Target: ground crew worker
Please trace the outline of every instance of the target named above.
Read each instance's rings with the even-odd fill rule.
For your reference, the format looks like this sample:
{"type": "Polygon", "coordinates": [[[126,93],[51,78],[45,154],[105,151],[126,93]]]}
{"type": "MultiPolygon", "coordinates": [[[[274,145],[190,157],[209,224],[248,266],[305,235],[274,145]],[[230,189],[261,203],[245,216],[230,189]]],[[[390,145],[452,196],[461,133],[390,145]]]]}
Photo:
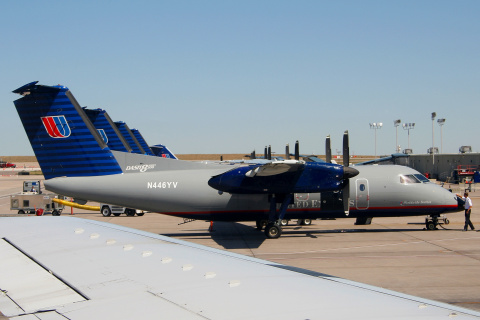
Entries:
{"type": "MultiPolygon", "coordinates": [[[[465,207],[465,222],[464,231],[466,231],[468,230],[468,226],[470,226],[471,230],[475,230],[475,229],[470,219],[471,210],[473,206],[472,201],[469,197],[469,196],[468,192],[465,192],[464,195],[465,196],[460,198],[465,201],[464,209],[465,207]]],[[[456,195],[460,197],[460,195],[456,195]]]]}

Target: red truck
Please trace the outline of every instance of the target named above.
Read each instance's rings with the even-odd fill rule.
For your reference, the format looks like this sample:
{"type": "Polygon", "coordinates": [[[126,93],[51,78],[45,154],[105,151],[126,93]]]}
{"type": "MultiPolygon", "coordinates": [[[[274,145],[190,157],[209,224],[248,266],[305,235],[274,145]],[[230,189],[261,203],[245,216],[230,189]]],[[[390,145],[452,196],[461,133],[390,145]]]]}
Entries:
{"type": "Polygon", "coordinates": [[[0,160],[0,168],[15,168],[16,166],[17,165],[9,162],[7,162],[0,160]]]}

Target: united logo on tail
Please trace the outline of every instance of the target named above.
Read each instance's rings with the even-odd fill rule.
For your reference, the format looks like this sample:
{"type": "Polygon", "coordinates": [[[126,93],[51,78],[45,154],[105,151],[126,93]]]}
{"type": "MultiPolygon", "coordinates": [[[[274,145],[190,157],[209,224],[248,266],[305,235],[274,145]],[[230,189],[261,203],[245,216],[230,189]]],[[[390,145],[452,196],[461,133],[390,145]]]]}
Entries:
{"type": "Polygon", "coordinates": [[[50,137],[55,138],[66,138],[70,136],[71,132],[71,130],[69,126],[65,117],[66,116],[60,115],[62,116],[51,116],[43,117],[41,118],[44,126],[50,137]]]}

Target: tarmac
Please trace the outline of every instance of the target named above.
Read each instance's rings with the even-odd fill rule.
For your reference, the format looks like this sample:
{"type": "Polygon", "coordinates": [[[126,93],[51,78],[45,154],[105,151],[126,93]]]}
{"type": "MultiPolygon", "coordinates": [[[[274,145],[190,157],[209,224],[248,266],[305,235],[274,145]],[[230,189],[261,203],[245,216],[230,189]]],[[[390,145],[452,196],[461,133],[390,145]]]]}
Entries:
{"type": "MultiPolygon", "coordinates": [[[[480,232],[472,231],[463,232],[464,220],[463,212],[448,214],[449,224],[439,226],[439,230],[425,231],[424,216],[410,217],[374,218],[371,225],[358,226],[354,225],[355,219],[315,220],[311,226],[300,226],[293,224],[285,227],[282,236],[278,239],[266,239],[263,233],[255,229],[255,222],[241,222],[237,223],[215,222],[213,232],[208,232],[209,222],[199,221],[184,223],[183,219],[148,212],[143,216],[128,217],[124,215],[117,217],[103,217],[101,213],[67,208],[63,211],[62,216],[72,216],[108,222],[251,256],[258,258],[328,274],[400,292],[480,311],[480,232]]],[[[28,176],[6,175],[0,177],[0,224],[2,216],[18,216],[17,212],[10,210],[9,199],[11,194],[21,192],[23,180],[42,180],[43,176],[28,176]]],[[[471,220],[476,227],[480,229],[480,191],[474,191],[470,193],[473,203],[471,220]]],[[[31,219],[43,219],[32,215],[31,219]]]]}

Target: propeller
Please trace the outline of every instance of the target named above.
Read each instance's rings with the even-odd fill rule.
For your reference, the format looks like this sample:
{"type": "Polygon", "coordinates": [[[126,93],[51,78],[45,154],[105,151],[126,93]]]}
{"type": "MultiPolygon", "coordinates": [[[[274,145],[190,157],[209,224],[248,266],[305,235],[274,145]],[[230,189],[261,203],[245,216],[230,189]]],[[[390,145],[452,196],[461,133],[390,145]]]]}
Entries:
{"type": "Polygon", "coordinates": [[[350,195],[349,178],[352,176],[356,176],[359,172],[355,169],[349,168],[349,159],[350,161],[349,152],[349,141],[348,130],[344,132],[343,141],[343,158],[344,174],[345,180],[343,190],[343,208],[346,216],[350,215],[349,214],[349,203],[350,195]],[[356,172],[352,172],[353,169],[356,172]]]}
{"type": "Polygon", "coordinates": [[[331,163],[331,145],[330,136],[329,134],[326,138],[325,149],[326,147],[326,161],[327,163],[331,163]]]}
{"type": "Polygon", "coordinates": [[[285,154],[285,158],[286,160],[290,160],[289,144],[286,145],[285,154]]]}
{"type": "MultiPolygon", "coordinates": [[[[343,150],[344,181],[344,185],[342,189],[343,199],[343,207],[345,215],[349,216],[349,204],[350,194],[349,179],[354,176],[358,175],[358,170],[349,167],[349,159],[350,161],[349,152],[349,138],[348,131],[345,131],[343,138],[343,147],[342,152],[343,150]]],[[[331,141],[330,136],[327,136],[325,145],[326,147],[326,163],[332,163],[331,154],[331,141]]]]}
{"type": "Polygon", "coordinates": [[[299,148],[299,141],[297,140],[295,144],[295,160],[299,160],[300,159],[299,148]]]}

